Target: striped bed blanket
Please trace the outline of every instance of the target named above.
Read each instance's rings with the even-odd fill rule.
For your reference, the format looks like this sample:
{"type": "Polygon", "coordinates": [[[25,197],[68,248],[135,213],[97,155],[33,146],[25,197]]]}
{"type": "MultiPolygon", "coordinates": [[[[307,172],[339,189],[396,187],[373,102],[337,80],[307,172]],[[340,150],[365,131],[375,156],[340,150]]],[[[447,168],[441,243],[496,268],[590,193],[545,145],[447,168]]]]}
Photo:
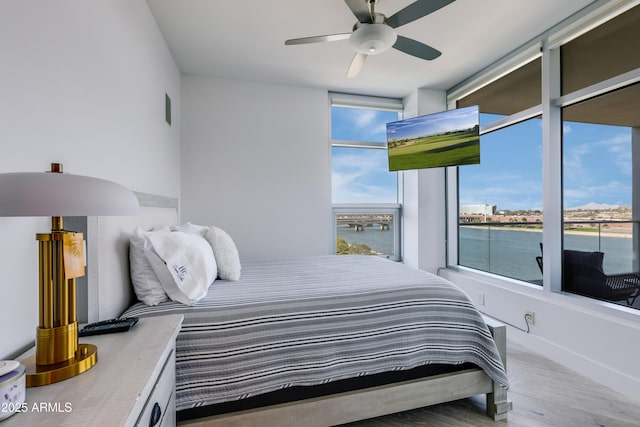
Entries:
{"type": "Polygon", "coordinates": [[[473,363],[481,368],[496,382],[507,388],[507,376],[491,334],[478,311],[463,291],[443,278],[377,257],[349,255],[313,257],[269,262],[243,263],[241,280],[237,282],[214,281],[206,297],[191,307],[175,302],[166,302],[154,307],[138,303],[128,309],[122,316],[149,316],[184,313],[183,327],[177,339],[176,360],[176,410],[181,410],[236,400],[293,386],[312,386],[337,380],[390,371],[405,370],[432,363],[449,364],[473,363]]]}

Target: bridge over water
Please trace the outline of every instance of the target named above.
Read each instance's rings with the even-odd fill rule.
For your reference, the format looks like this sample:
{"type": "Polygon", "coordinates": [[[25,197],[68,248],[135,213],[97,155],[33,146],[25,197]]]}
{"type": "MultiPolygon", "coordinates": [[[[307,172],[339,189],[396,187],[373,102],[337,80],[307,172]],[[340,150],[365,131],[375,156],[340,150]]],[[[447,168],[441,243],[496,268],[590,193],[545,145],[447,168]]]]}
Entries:
{"type": "Polygon", "coordinates": [[[364,231],[365,227],[379,226],[380,230],[389,230],[392,222],[393,216],[392,214],[338,214],[336,217],[336,223],[339,225],[346,225],[350,228],[352,228],[356,231],[364,231]]]}

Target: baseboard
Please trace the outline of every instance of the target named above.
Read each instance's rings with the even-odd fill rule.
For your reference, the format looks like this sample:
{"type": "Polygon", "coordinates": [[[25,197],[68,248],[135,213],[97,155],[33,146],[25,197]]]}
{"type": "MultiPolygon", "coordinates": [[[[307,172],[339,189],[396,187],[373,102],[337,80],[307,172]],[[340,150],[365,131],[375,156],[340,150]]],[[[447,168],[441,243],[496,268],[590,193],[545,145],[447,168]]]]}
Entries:
{"type": "Polygon", "coordinates": [[[574,371],[579,374],[615,391],[621,394],[636,403],[640,403],[640,381],[616,370],[610,367],[588,358],[569,349],[556,344],[533,334],[528,334],[520,331],[512,327],[508,327],[508,334],[509,340],[521,345],[545,357],[574,371]]]}

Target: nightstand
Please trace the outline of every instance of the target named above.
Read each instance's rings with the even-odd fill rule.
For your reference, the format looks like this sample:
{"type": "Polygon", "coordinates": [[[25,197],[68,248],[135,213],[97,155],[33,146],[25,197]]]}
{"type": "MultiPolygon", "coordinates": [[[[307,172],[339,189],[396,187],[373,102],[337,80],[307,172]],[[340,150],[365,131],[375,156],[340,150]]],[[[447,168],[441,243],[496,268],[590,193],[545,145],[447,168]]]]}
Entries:
{"type": "MultiPolygon", "coordinates": [[[[175,341],[183,320],[183,315],[166,316],[143,318],[130,330],[126,332],[80,338],[80,342],[95,344],[98,348],[98,363],[85,373],[57,383],[27,389],[23,413],[17,413],[2,422],[2,427],[17,426],[131,426],[138,425],[175,426],[175,341]],[[157,419],[156,424],[149,424],[152,417],[157,419]]],[[[33,348],[23,356],[33,354],[33,348]]]]}

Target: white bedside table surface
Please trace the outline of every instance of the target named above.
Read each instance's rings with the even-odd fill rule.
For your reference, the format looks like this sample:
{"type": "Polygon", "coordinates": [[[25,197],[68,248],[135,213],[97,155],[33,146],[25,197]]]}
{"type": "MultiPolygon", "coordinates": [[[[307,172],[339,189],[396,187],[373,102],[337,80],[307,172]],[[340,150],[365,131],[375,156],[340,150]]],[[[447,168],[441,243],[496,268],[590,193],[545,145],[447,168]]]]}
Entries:
{"type": "MultiPolygon", "coordinates": [[[[56,383],[39,387],[27,388],[26,393],[27,412],[17,413],[0,423],[0,427],[19,426],[77,426],[98,425],[121,426],[135,423],[163,367],[164,362],[174,347],[174,343],[182,323],[183,315],[159,316],[158,317],[140,318],[138,323],[130,330],[126,332],[85,337],[80,337],[79,342],[95,344],[98,348],[98,363],[87,371],[75,377],[56,383]]],[[[32,349],[21,357],[31,355],[36,350],[32,349]]]]}

